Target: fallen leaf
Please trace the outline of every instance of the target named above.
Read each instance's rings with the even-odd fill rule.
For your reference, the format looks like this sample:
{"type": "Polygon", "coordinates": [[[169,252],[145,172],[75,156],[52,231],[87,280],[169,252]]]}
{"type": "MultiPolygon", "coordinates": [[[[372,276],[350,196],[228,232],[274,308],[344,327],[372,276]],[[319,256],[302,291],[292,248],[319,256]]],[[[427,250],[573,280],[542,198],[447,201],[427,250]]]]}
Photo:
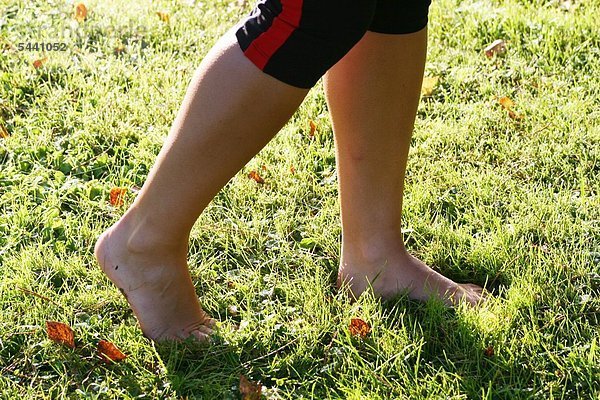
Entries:
{"type": "Polygon", "coordinates": [[[485,356],[488,357],[492,357],[494,354],[494,347],[492,346],[488,346],[484,351],[485,356]]]}
{"type": "Polygon", "coordinates": [[[86,19],[88,11],[84,3],[77,3],[75,6],[75,13],[74,17],[77,21],[81,23],[82,22],[86,19]]]}
{"type": "Polygon", "coordinates": [[[515,111],[509,110],[508,114],[511,119],[516,120],[522,120],[523,118],[523,116],[514,112],[515,111]]]}
{"type": "Polygon", "coordinates": [[[439,80],[439,76],[434,76],[432,77],[424,77],[423,80],[421,91],[421,95],[425,97],[431,96],[432,95],[437,84],[439,80]]]}
{"type": "Polygon", "coordinates": [[[264,184],[265,182],[263,178],[255,171],[251,171],[248,175],[249,178],[254,180],[255,181],[260,184],[264,184]]]}
{"type": "Polygon", "coordinates": [[[97,352],[100,357],[104,362],[109,364],[115,362],[119,362],[125,359],[127,356],[118,349],[115,345],[108,341],[104,340],[99,340],[97,347],[97,352]]]}
{"type": "Polygon", "coordinates": [[[125,52],[125,47],[121,44],[117,46],[116,46],[113,51],[114,55],[119,55],[125,52]]]}
{"type": "Polygon", "coordinates": [[[110,196],[109,200],[111,205],[118,207],[122,206],[124,203],[124,199],[128,189],[127,188],[119,187],[113,187],[110,191],[110,196]]]}
{"type": "Polygon", "coordinates": [[[169,23],[170,19],[169,14],[168,14],[164,12],[158,11],[160,12],[156,12],[157,16],[161,19],[160,20],[166,23],[169,23]]]}
{"type": "Polygon", "coordinates": [[[310,126],[309,137],[313,138],[316,131],[317,131],[317,127],[314,121],[310,120],[309,125],[310,123],[310,126]]]}
{"type": "Polygon", "coordinates": [[[293,174],[295,174],[296,170],[294,166],[291,166],[290,168],[290,172],[293,174]]]}
{"type": "Polygon", "coordinates": [[[8,138],[10,136],[6,128],[1,124],[0,125],[0,138],[5,139],[3,138],[8,138]]]}
{"type": "Polygon", "coordinates": [[[46,321],[47,332],[49,339],[55,342],[59,343],[64,344],[71,348],[75,348],[74,338],[74,334],[70,326],[64,323],[52,321],[46,321]]]}
{"type": "Polygon", "coordinates": [[[262,392],[262,386],[258,383],[253,382],[248,380],[244,375],[240,375],[240,380],[239,389],[243,400],[260,400],[262,392]]]}
{"type": "Polygon", "coordinates": [[[498,99],[499,104],[505,109],[507,110],[511,110],[514,105],[514,103],[510,98],[506,97],[502,97],[498,99]]]}
{"type": "Polygon", "coordinates": [[[34,68],[39,69],[48,59],[48,57],[44,57],[44,58],[33,61],[32,65],[33,63],[34,68]]]}
{"type": "Polygon", "coordinates": [[[350,324],[348,328],[352,336],[359,336],[364,339],[371,331],[370,325],[366,322],[359,318],[352,318],[350,324]]]}
{"type": "Polygon", "coordinates": [[[489,45],[484,49],[485,55],[489,58],[491,58],[495,55],[500,55],[505,53],[506,51],[506,43],[505,41],[501,39],[497,39],[489,45]]]}
{"type": "Polygon", "coordinates": [[[267,171],[267,167],[264,165],[262,165],[261,168],[263,171],[267,171]]]}
{"type": "Polygon", "coordinates": [[[510,98],[506,97],[502,97],[498,99],[499,104],[506,110],[508,111],[508,114],[510,118],[515,120],[519,120],[523,119],[523,116],[517,113],[512,110],[515,104],[510,98]]]}

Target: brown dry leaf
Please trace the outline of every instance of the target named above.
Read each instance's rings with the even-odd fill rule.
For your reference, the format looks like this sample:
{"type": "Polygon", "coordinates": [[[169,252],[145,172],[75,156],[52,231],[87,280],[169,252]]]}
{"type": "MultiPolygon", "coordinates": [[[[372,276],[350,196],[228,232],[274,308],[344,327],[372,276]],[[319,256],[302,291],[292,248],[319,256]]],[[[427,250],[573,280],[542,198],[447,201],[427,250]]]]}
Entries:
{"type": "Polygon", "coordinates": [[[514,112],[515,111],[509,110],[508,114],[511,119],[519,121],[523,119],[523,116],[514,112]]]}
{"type": "Polygon", "coordinates": [[[248,175],[249,178],[254,180],[255,181],[260,184],[264,184],[265,182],[263,178],[255,171],[251,171],[248,175]]]}
{"type": "Polygon", "coordinates": [[[81,2],[75,5],[75,13],[74,17],[79,23],[83,22],[86,18],[88,12],[86,7],[83,2],[82,4],[81,2]]]}
{"type": "Polygon", "coordinates": [[[291,166],[290,168],[290,172],[293,174],[297,173],[296,172],[296,170],[294,166],[291,166]]]}
{"type": "Polygon", "coordinates": [[[47,332],[49,339],[55,342],[59,343],[64,344],[71,348],[75,348],[74,338],[74,334],[70,326],[64,323],[52,321],[46,321],[47,332]]]}
{"type": "Polygon", "coordinates": [[[436,86],[439,81],[439,77],[438,76],[435,76],[431,77],[424,77],[423,80],[421,91],[421,95],[424,97],[428,97],[432,95],[436,86]]]}
{"type": "Polygon", "coordinates": [[[119,362],[125,359],[127,356],[123,353],[112,343],[105,340],[99,340],[97,347],[97,352],[100,357],[104,362],[109,364],[115,362],[119,362]]]}
{"type": "Polygon", "coordinates": [[[170,19],[169,14],[165,13],[166,12],[158,11],[160,12],[156,12],[156,14],[160,19],[162,21],[166,23],[169,23],[170,19]]]}
{"type": "Polygon", "coordinates": [[[485,55],[489,58],[491,58],[495,55],[500,55],[505,53],[506,51],[506,43],[505,41],[501,39],[497,39],[489,45],[484,49],[485,55]]]}
{"type": "Polygon", "coordinates": [[[48,57],[44,57],[44,58],[33,61],[32,66],[33,64],[34,68],[39,69],[48,59],[48,57]]]}
{"type": "Polygon", "coordinates": [[[492,357],[494,354],[494,347],[492,346],[488,346],[484,351],[484,355],[487,357],[492,357]]]}
{"type": "Polygon", "coordinates": [[[364,339],[371,331],[370,325],[366,322],[359,318],[352,318],[350,324],[348,328],[352,336],[359,336],[364,339]]]}
{"type": "Polygon", "coordinates": [[[317,131],[317,127],[314,121],[310,120],[309,125],[310,123],[310,128],[309,135],[311,138],[314,137],[315,132],[317,131]]]}
{"type": "Polygon", "coordinates": [[[0,125],[0,138],[3,139],[8,138],[10,136],[6,128],[1,124],[0,125]]]}
{"type": "Polygon", "coordinates": [[[505,109],[510,111],[515,104],[511,99],[505,96],[498,99],[499,104],[505,109]]]}
{"type": "Polygon", "coordinates": [[[119,55],[125,52],[125,47],[121,44],[117,46],[116,46],[113,51],[114,55],[119,55]]]}
{"type": "Polygon", "coordinates": [[[260,400],[262,392],[262,386],[260,383],[256,383],[248,380],[244,375],[240,375],[240,380],[239,389],[243,400],[260,400]]]}
{"type": "Polygon", "coordinates": [[[127,188],[119,187],[114,187],[110,190],[110,194],[109,201],[112,206],[121,207],[124,203],[124,199],[128,189],[127,188]]]}

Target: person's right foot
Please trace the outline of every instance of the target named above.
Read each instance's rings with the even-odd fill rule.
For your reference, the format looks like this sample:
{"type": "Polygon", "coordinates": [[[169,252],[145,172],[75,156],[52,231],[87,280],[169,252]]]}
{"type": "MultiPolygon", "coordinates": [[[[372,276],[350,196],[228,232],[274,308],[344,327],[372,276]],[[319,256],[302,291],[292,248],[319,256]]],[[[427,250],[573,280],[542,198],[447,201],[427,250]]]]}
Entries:
{"type": "Polygon", "coordinates": [[[182,340],[192,336],[203,342],[209,338],[215,323],[201,308],[188,269],[186,258],[187,254],[177,254],[157,248],[142,252],[132,252],[127,245],[129,238],[126,230],[117,223],[100,236],[95,247],[95,256],[103,271],[124,295],[135,315],[145,336],[155,341],[168,340],[182,340]]]}

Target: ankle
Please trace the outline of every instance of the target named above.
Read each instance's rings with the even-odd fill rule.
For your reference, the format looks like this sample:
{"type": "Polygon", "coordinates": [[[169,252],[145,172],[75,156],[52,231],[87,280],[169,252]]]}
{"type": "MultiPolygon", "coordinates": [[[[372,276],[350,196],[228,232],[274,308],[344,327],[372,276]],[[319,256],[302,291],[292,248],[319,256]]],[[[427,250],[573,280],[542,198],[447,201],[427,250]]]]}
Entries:
{"type": "Polygon", "coordinates": [[[188,236],[176,235],[170,233],[154,222],[149,218],[141,218],[133,213],[128,213],[121,218],[114,226],[116,230],[122,232],[128,252],[135,254],[171,254],[180,253],[187,254],[188,236]]]}
{"type": "Polygon", "coordinates": [[[392,258],[404,257],[408,254],[405,247],[401,233],[391,233],[359,239],[344,239],[342,245],[342,262],[358,263],[370,265],[385,263],[392,258]]]}

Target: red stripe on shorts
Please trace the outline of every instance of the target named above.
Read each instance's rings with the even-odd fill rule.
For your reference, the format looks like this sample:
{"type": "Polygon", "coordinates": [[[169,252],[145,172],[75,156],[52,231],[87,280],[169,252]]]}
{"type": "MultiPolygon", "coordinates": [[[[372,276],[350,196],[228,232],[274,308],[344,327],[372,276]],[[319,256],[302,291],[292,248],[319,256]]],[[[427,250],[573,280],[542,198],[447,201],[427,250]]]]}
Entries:
{"type": "Polygon", "coordinates": [[[303,0],[281,0],[282,8],[282,12],[277,16],[270,27],[251,43],[244,53],[250,59],[262,70],[276,51],[281,47],[298,27],[300,23],[302,12],[303,0]]]}

